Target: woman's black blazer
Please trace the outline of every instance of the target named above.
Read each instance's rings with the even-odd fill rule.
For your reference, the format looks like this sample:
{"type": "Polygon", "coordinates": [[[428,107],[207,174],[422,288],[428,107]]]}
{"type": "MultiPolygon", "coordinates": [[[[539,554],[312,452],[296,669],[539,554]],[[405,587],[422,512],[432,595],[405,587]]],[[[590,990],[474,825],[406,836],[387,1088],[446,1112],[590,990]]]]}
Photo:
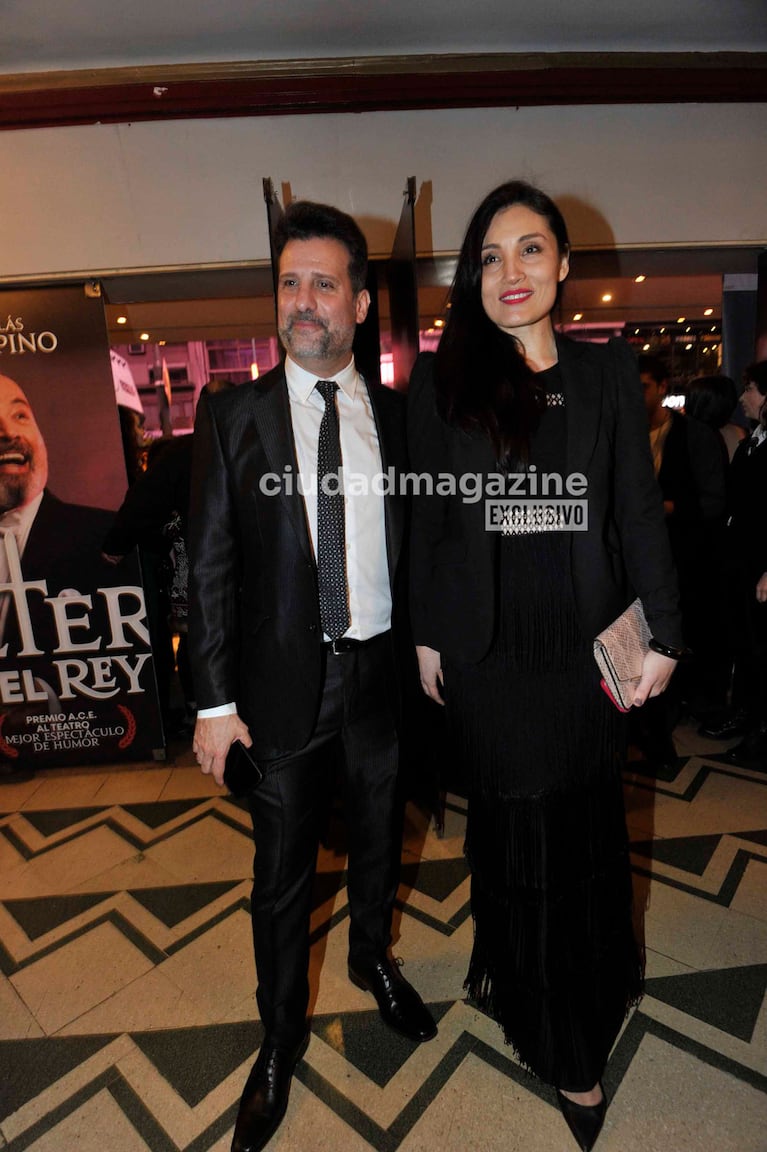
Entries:
{"type": "MultiPolygon", "coordinates": [[[[621,340],[611,340],[606,347],[556,338],[565,397],[568,474],[581,473],[587,480],[588,530],[571,532],[571,570],[576,605],[584,637],[592,638],[618,616],[638,594],[655,638],[674,647],[682,647],[677,585],[660,496],[651,461],[647,421],[636,364],[629,346],[621,340]]],[[[499,533],[485,530],[484,500],[473,502],[452,495],[426,494],[423,480],[413,502],[411,557],[411,612],[416,643],[428,646],[459,662],[479,662],[491,646],[497,615],[497,552],[499,533]]],[[[435,488],[440,475],[458,478],[463,474],[486,475],[498,472],[489,439],[447,426],[436,410],[433,383],[433,354],[421,354],[413,370],[408,405],[410,464],[413,473],[430,475],[435,488]]]]}

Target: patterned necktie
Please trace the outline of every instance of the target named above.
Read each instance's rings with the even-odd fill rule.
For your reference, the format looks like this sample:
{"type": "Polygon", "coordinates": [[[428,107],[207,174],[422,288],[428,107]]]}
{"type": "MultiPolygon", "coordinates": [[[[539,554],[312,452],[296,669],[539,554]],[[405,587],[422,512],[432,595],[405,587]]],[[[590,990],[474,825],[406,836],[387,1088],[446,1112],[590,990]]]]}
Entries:
{"type": "Polygon", "coordinates": [[[318,448],[317,557],[320,617],[324,633],[332,640],[340,638],[350,625],[346,572],[345,515],[341,476],[342,465],[338,417],[336,402],[337,383],[333,381],[317,381],[315,386],[324,401],[325,409],[320,427],[318,448]]]}

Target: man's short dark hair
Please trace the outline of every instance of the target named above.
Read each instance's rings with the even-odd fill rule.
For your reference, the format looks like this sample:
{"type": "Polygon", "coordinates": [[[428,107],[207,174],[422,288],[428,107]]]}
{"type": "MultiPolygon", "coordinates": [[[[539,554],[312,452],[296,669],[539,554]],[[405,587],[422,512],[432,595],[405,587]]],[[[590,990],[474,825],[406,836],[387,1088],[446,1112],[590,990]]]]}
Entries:
{"type": "Polygon", "coordinates": [[[669,378],[669,373],[667,368],[663,361],[660,357],[650,354],[642,353],[637,358],[638,369],[640,374],[649,374],[658,386],[668,382],[669,378]]]}
{"type": "Polygon", "coordinates": [[[746,369],[744,375],[747,380],[755,384],[759,392],[763,395],[767,395],[767,360],[763,360],[749,365],[746,369]]]}
{"type": "Polygon", "coordinates": [[[288,205],[276,227],[274,240],[276,253],[279,258],[288,242],[292,240],[303,241],[311,239],[334,239],[345,246],[349,254],[349,275],[353,290],[357,294],[366,287],[368,251],[365,237],[354,219],[333,206],[314,202],[300,200],[288,205]]]}

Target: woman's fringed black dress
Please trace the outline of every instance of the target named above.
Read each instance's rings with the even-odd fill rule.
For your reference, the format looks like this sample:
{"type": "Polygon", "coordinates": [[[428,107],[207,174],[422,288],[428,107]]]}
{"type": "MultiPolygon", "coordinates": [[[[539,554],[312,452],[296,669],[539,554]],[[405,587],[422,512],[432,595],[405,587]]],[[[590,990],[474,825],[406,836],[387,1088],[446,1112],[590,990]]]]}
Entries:
{"type": "MultiPolygon", "coordinates": [[[[598,1081],[629,1007],[642,995],[642,962],[632,929],[631,883],[620,771],[625,753],[625,720],[601,691],[591,641],[579,631],[572,591],[569,530],[503,535],[499,546],[499,621],[494,645],[480,665],[446,664],[445,681],[449,722],[465,761],[469,803],[466,850],[471,869],[475,940],[466,986],[470,998],[499,1022],[523,1065],[547,1082],[572,1091],[587,1091],[598,1081]]],[[[566,417],[558,366],[540,375],[550,398],[530,450],[539,480],[544,472],[565,475],[566,417]]]]}

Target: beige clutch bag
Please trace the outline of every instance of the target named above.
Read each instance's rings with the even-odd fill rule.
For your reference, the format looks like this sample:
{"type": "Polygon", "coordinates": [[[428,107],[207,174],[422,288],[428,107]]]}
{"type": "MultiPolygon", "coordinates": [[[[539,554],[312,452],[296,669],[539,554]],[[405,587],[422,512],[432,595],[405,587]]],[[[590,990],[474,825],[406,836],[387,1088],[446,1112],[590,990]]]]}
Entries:
{"type": "Polygon", "coordinates": [[[648,649],[651,635],[640,600],[636,599],[628,609],[594,639],[594,655],[602,676],[602,686],[618,708],[623,711],[628,711],[633,703],[636,687],[641,677],[642,665],[648,649]]]}

